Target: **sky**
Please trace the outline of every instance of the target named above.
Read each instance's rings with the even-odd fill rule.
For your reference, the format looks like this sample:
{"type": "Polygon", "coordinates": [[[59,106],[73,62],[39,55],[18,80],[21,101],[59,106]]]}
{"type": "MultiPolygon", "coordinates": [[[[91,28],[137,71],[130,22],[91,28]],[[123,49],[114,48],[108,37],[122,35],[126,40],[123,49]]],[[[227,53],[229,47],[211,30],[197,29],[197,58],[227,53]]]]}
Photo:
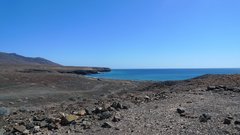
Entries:
{"type": "Polygon", "coordinates": [[[240,0],[0,0],[0,51],[3,52],[15,53],[26,56],[35,57],[42,57],[54,61],[63,65],[80,66],[100,66],[114,68],[240,68],[240,0]]]}

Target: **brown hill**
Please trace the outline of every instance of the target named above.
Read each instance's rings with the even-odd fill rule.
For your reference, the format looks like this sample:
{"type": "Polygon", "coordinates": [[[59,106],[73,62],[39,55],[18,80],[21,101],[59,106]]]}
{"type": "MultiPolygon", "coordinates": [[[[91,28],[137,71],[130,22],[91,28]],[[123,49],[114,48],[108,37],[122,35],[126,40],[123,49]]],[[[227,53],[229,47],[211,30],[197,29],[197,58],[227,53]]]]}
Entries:
{"type": "Polygon", "coordinates": [[[48,66],[60,66],[60,64],[55,63],[51,61],[47,60],[43,58],[37,57],[35,58],[22,56],[14,53],[8,53],[0,52],[0,65],[34,65],[39,66],[37,65],[48,66]]]}

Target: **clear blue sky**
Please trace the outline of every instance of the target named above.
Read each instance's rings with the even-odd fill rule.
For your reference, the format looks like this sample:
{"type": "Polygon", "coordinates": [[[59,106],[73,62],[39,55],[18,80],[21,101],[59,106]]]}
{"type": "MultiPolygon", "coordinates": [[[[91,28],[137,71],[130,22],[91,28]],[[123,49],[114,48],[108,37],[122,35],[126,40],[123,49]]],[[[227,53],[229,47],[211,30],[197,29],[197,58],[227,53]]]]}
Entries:
{"type": "Polygon", "coordinates": [[[240,67],[240,0],[0,0],[0,51],[7,52],[14,52],[22,55],[35,57],[40,56],[54,61],[64,65],[87,66],[104,66],[114,68],[213,68],[240,67]]]}

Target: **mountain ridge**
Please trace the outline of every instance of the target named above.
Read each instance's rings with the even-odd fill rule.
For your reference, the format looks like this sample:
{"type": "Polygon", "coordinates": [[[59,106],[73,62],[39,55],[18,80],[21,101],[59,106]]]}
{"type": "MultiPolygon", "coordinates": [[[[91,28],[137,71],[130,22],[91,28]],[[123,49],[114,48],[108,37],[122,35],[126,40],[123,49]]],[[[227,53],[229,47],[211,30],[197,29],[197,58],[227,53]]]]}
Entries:
{"type": "Polygon", "coordinates": [[[14,53],[10,53],[0,52],[0,65],[32,65],[39,66],[37,65],[50,66],[61,66],[60,64],[53,62],[44,58],[38,57],[27,57],[14,53]]]}

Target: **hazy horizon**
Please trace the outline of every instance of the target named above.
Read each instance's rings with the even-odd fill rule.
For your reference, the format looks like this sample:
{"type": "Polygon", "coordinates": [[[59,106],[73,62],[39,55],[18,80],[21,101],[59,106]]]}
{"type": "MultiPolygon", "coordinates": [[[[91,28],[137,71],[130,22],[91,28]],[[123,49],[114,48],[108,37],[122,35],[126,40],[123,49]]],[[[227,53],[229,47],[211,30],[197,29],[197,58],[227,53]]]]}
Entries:
{"type": "Polygon", "coordinates": [[[239,10],[240,1],[236,0],[226,1],[228,0],[207,0],[197,1],[185,0],[181,1],[175,0],[155,0],[151,1],[143,0],[132,0],[112,1],[108,0],[96,1],[76,1],[57,0],[49,1],[45,0],[39,1],[29,1],[31,0],[19,1],[15,0],[11,1],[4,0],[0,2],[0,52],[16,53],[28,57],[42,57],[63,65],[72,66],[92,66],[109,67],[113,69],[148,69],[205,68],[240,68],[240,45],[240,23],[239,10]]]}

